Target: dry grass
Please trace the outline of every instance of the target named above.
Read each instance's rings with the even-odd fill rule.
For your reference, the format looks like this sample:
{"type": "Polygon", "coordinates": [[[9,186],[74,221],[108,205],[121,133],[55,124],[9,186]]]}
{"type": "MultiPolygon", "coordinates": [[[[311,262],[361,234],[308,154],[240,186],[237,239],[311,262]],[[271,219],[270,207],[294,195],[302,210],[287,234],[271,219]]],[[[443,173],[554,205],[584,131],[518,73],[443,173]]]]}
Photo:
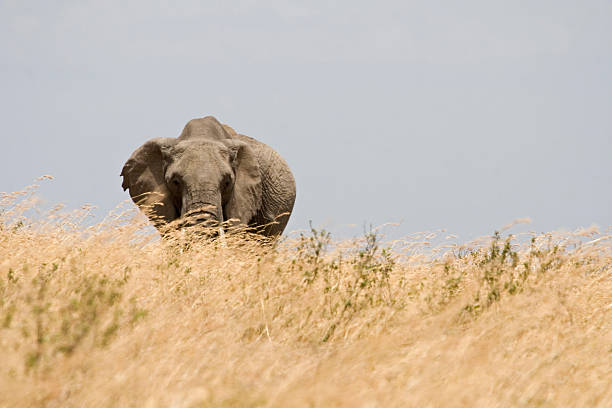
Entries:
{"type": "Polygon", "coordinates": [[[384,245],[374,232],[359,239],[333,243],[325,232],[314,230],[272,246],[243,237],[226,236],[224,242],[190,242],[180,238],[161,242],[134,209],[110,215],[103,222],[87,227],[87,209],[66,216],[58,209],[38,215],[30,191],[3,196],[0,237],[0,406],[98,407],[319,406],[376,407],[435,406],[612,406],[612,254],[609,236],[592,229],[571,234],[505,235],[466,245],[428,243],[432,236],[416,235],[407,241],[384,245]]]}

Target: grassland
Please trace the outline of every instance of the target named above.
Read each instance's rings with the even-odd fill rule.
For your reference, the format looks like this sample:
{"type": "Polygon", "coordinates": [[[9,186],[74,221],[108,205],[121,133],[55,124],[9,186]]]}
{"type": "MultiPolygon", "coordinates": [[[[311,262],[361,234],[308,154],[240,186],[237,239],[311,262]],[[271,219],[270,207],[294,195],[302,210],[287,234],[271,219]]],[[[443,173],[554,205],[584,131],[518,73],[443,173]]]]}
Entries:
{"type": "Polygon", "coordinates": [[[61,208],[40,212],[31,190],[2,196],[0,223],[0,407],[207,407],[211,406],[278,407],[472,407],[539,406],[550,407],[612,407],[612,251],[609,230],[587,229],[570,233],[516,234],[506,232],[463,245],[438,233],[413,235],[405,240],[387,243],[373,230],[354,240],[335,241],[323,229],[292,234],[274,245],[241,235],[226,235],[223,240],[198,242],[181,235],[161,241],[132,206],[117,210],[101,222],[90,223],[87,209],[65,214],[61,208]]]}

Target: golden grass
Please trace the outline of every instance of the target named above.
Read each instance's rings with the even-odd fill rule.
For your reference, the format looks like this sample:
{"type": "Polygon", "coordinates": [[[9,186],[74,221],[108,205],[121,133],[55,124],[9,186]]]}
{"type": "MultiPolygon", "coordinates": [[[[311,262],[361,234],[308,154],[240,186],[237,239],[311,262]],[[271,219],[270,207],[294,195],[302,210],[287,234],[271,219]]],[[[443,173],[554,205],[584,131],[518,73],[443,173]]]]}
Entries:
{"type": "Polygon", "coordinates": [[[335,242],[323,231],[310,231],[270,246],[245,237],[228,235],[221,241],[193,242],[179,236],[162,242],[134,209],[109,215],[103,222],[87,226],[87,209],[66,216],[58,209],[38,215],[31,191],[3,196],[0,230],[0,406],[98,407],[319,406],[365,407],[510,406],[612,406],[612,254],[609,236],[594,229],[572,233],[496,237],[466,245],[427,243],[433,236],[417,235],[403,242],[383,244],[374,232],[360,239],[335,242]]]}

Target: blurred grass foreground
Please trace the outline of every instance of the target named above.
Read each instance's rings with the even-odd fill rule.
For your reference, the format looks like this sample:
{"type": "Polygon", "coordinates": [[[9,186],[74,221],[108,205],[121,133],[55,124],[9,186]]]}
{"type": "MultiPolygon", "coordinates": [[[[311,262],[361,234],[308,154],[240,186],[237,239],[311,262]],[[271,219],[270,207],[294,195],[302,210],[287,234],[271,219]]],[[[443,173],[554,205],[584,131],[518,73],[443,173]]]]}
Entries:
{"type": "Polygon", "coordinates": [[[33,188],[0,197],[0,407],[167,407],[239,406],[256,407],[557,406],[611,407],[612,399],[612,236],[595,228],[567,233],[503,233],[462,245],[438,233],[415,234],[402,241],[384,242],[376,231],[368,231],[360,238],[335,242],[324,229],[295,233],[274,244],[241,234],[228,234],[220,240],[194,241],[178,235],[162,241],[132,204],[113,212],[100,222],[89,222],[89,208],[67,213],[60,207],[42,211],[33,188]]]}

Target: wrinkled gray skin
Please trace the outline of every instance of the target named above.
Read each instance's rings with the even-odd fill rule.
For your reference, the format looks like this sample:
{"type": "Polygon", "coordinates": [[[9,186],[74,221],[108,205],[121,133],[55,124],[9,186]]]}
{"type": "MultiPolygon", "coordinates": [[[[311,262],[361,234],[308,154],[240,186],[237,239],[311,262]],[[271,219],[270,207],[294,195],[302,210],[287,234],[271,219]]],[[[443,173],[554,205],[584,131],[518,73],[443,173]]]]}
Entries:
{"type": "Polygon", "coordinates": [[[238,134],[230,126],[222,125],[212,116],[189,121],[178,138],[156,138],[148,141],[135,151],[125,164],[121,173],[124,190],[128,189],[132,199],[149,217],[155,226],[162,231],[170,225],[178,227],[192,227],[197,225],[214,226],[226,221],[231,225],[243,224],[266,236],[276,236],[282,233],[287,223],[294,204],[296,193],[294,178],[286,162],[270,147],[252,138],[238,134]]]}

